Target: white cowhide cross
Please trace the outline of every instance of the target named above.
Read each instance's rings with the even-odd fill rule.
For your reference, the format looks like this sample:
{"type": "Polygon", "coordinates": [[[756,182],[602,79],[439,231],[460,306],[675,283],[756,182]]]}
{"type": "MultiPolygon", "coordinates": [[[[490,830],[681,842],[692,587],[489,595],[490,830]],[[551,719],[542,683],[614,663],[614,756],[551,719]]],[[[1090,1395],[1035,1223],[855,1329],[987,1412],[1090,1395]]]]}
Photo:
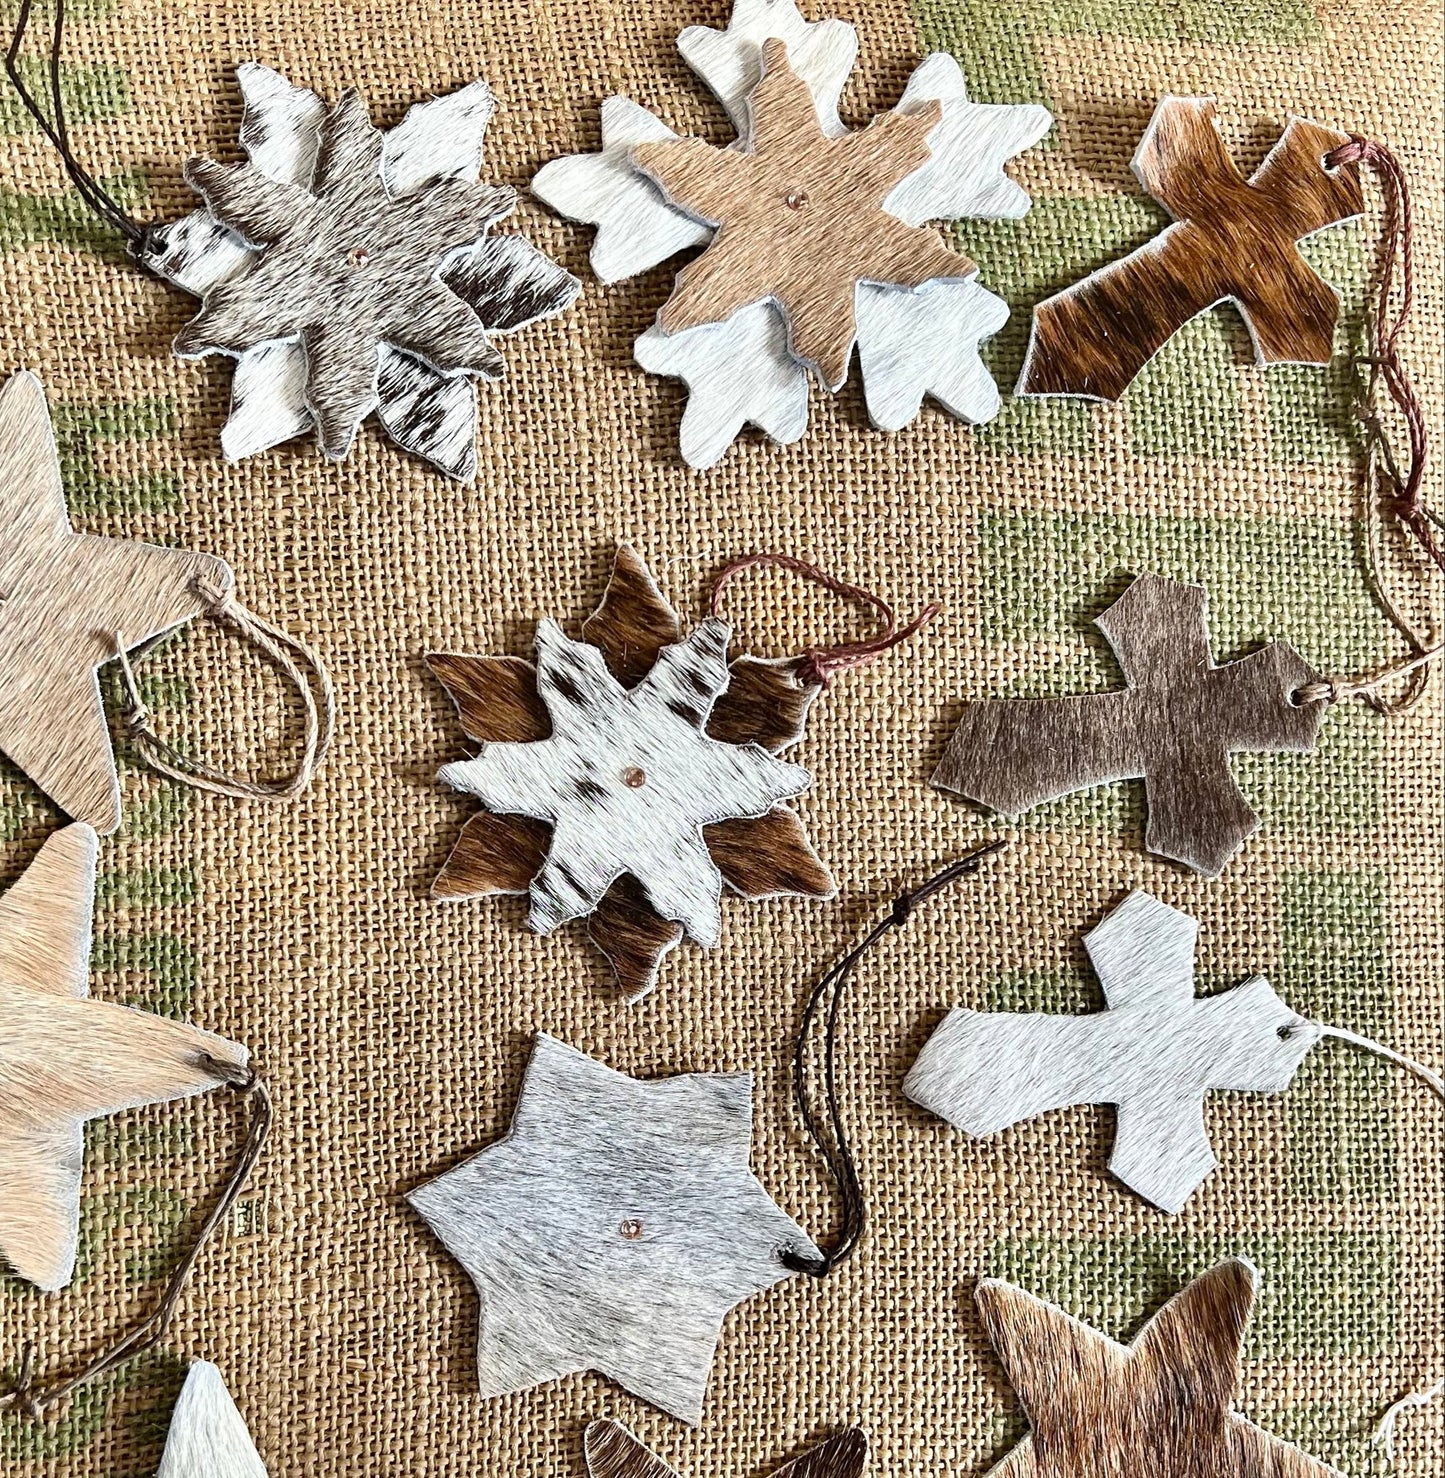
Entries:
{"type": "Polygon", "coordinates": [[[905,1096],[979,1139],[1046,1112],[1082,1104],[1111,1104],[1117,1107],[1117,1132],[1109,1169],[1131,1189],[1165,1211],[1175,1213],[1217,1165],[1205,1122],[1204,1098],[1211,1091],[1282,1093],[1323,1032],[1285,1005],[1264,978],[1257,976],[1222,994],[1197,998],[1192,981],[1198,922],[1141,891],[1133,892],[1085,938],[1086,946],[1107,998],[1106,1011],[1078,1017],[953,1010],[926,1044],[904,1082],[905,1096]]]}

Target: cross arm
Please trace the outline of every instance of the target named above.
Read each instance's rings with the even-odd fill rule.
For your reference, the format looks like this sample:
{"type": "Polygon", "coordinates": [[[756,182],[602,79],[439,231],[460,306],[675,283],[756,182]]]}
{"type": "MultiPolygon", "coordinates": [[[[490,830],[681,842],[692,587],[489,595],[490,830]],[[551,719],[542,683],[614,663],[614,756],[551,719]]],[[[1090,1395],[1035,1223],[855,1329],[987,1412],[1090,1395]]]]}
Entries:
{"type": "Polygon", "coordinates": [[[968,704],[932,778],[933,784],[1007,815],[1018,814],[1038,804],[1096,784],[1143,776],[1144,764],[1131,721],[1132,693],[1119,692],[1050,699],[990,700],[968,704]]]}

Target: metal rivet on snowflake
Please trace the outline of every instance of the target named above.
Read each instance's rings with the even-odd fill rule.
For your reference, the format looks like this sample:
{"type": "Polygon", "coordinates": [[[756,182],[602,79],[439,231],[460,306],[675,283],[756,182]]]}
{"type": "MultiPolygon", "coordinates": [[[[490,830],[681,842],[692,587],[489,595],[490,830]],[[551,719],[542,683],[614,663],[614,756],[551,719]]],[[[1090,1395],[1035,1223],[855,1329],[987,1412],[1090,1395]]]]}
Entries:
{"type": "Polygon", "coordinates": [[[896,109],[851,133],[839,120],[836,103],[857,55],[856,31],[842,21],[804,22],[793,0],[737,0],[727,30],[691,27],[679,36],[679,51],[726,107],[739,136],[726,150],[679,136],[627,97],[611,97],[602,106],[602,151],[554,160],[533,179],[532,191],[561,214],[598,226],[590,261],[600,280],[611,283],[647,270],[680,251],[702,244],[707,250],[683,269],[657,323],[636,341],[635,356],[644,369],[685,380],[691,394],[680,432],[683,457],[696,468],[716,464],[745,424],[756,424],[777,442],[797,441],[806,428],[808,371],[834,391],[845,381],[856,343],[870,418],[879,429],[897,430],[917,417],[926,394],[955,416],[979,423],[997,414],[1001,397],[977,350],[1007,320],[1008,307],[977,281],[976,267],[924,224],[964,217],[1015,218],[1027,213],[1030,198],[1003,171],[1005,161],[1042,138],[1053,121],[1044,107],[973,104],[956,61],[939,52],[916,69],[896,109]]]}
{"type": "Polygon", "coordinates": [[[581,284],[519,235],[489,236],[489,229],[515,207],[512,188],[479,184],[482,143],[495,101],[483,81],[411,108],[397,128],[379,132],[355,92],[346,92],[334,108],[264,66],[246,64],[237,71],[246,106],[240,136],[250,162],[229,168],[203,158],[190,161],[185,175],[208,205],[167,230],[164,247],[150,265],[204,302],[174,345],[182,358],[224,353],[236,359],[231,415],[222,435],[223,451],[233,462],[315,429],[327,457],[345,458],[361,423],[374,410],[393,439],[452,477],[469,482],[475,474],[476,396],[472,377],[498,378],[505,366],[490,338],[562,312],[576,299],[581,284]]]}
{"type": "Polygon", "coordinates": [[[545,934],[567,920],[588,916],[590,937],[612,963],[623,991],[636,998],[652,988],[662,956],[687,934],[706,948],[718,942],[723,884],[749,899],[780,896],[832,897],[835,885],[786,801],[809,787],[809,772],[774,757],[799,738],[817,685],[799,680],[799,659],[727,658],[730,627],[712,617],[683,638],[678,617],[632,549],[620,548],[604,600],[573,642],[550,620],[537,628],[536,666],[520,659],[435,652],[427,660],[455,702],[464,731],[483,746],[477,757],[444,767],[442,782],[479,797],[487,809],[469,820],[433,889],[440,899],[529,893],[531,927],[545,934]]]}

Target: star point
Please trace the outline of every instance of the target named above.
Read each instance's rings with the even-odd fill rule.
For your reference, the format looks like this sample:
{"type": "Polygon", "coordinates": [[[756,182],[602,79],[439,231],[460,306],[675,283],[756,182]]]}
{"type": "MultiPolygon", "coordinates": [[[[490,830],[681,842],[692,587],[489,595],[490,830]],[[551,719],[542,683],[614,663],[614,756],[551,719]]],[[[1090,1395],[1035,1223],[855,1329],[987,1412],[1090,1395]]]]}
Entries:
{"type": "Polygon", "coordinates": [[[0,1261],[47,1292],[70,1283],[77,1253],[84,1124],[93,1118],[203,1092],[228,1081],[248,1063],[245,1048],[185,1024],[88,997],[88,980],[97,837],[91,827],[79,822],[51,835],[19,881],[0,900],[0,1261]]]}
{"type": "Polygon", "coordinates": [[[1188,1473],[1191,1478],[1233,1478],[1268,1474],[1270,1478],[1340,1478],[1336,1471],[1254,1425],[1233,1410],[1240,1379],[1240,1349],[1256,1298],[1257,1272],[1245,1258],[1232,1258],[1194,1279],[1150,1319],[1131,1346],[1120,1345],[1058,1308],[1005,1281],[984,1278],[977,1286],[976,1301],[986,1330],[1032,1428],[1022,1444],[989,1471],[992,1478],[1146,1478],[1188,1473]]]}

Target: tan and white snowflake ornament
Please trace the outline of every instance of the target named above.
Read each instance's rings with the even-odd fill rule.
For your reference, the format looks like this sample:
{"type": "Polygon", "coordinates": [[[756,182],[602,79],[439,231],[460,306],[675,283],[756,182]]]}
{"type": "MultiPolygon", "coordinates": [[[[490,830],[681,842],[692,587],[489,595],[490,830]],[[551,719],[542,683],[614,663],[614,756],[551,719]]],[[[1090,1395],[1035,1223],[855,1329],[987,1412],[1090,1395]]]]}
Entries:
{"type": "Polygon", "coordinates": [[[857,33],[842,21],[804,22],[793,0],[738,0],[727,30],[691,27],[679,36],[679,51],[725,106],[739,137],[725,149],[677,136],[647,110],[621,96],[603,103],[601,153],[556,159],[533,179],[533,192],[563,215],[597,225],[591,265],[605,283],[630,277],[698,244],[706,249],[680,272],[674,292],[633,350],[642,368],[686,381],[691,395],[681,430],[682,455],[696,468],[714,465],[746,423],[786,444],[806,430],[808,373],[835,392],[845,381],[857,347],[870,419],[881,429],[897,430],[915,418],[926,395],[960,418],[981,423],[996,414],[1001,400],[977,348],[1007,320],[1008,306],[978,283],[976,266],[929,223],[964,217],[1019,217],[1028,210],[1029,197],[1003,173],[1004,162],[1042,137],[1053,121],[1044,107],[974,104],[955,60],[938,52],[918,66],[897,107],[861,130],[849,130],[838,116],[838,100],[857,53],[857,33]]]}

